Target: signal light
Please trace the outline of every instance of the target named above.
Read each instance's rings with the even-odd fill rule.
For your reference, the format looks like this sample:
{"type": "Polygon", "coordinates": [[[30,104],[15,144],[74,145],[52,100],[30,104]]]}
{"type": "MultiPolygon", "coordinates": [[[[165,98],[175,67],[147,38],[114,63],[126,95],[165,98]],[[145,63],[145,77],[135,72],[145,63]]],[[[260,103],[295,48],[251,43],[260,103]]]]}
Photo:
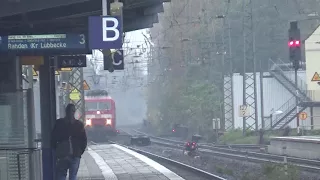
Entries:
{"type": "Polygon", "coordinates": [[[300,45],[301,47],[300,34],[300,30],[298,27],[298,23],[297,21],[293,21],[291,22],[290,23],[290,27],[288,31],[288,35],[289,35],[288,39],[289,53],[289,58],[295,70],[297,70],[300,68],[301,54],[301,50],[300,45]]]}
{"type": "Polygon", "coordinates": [[[288,45],[290,46],[288,47],[300,47],[300,41],[298,40],[294,40],[296,41],[289,41],[288,45]]]}
{"type": "Polygon", "coordinates": [[[293,40],[292,42],[291,40],[288,44],[290,45],[288,46],[293,46],[294,44],[293,40]]]}
{"type": "Polygon", "coordinates": [[[172,129],[172,132],[175,132],[175,129],[172,129]]]}

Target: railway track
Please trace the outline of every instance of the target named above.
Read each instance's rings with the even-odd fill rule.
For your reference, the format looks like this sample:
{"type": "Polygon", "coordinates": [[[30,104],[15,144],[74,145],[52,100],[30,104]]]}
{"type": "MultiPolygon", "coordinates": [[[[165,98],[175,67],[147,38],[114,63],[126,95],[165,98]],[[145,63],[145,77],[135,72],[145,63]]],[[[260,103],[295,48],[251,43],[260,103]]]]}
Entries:
{"type": "MultiPolygon", "coordinates": [[[[284,163],[285,157],[288,163],[296,166],[305,171],[318,172],[320,171],[320,161],[293,157],[286,156],[272,155],[273,154],[255,152],[239,150],[228,148],[219,147],[206,144],[199,144],[199,152],[204,155],[213,155],[233,159],[244,161],[259,163],[276,163],[280,164],[284,163]]],[[[145,133],[136,130],[132,130],[137,133],[135,134],[140,134],[149,136],[151,140],[152,144],[156,144],[158,145],[181,150],[184,146],[184,142],[170,139],[161,138],[149,135],[145,133]]]]}

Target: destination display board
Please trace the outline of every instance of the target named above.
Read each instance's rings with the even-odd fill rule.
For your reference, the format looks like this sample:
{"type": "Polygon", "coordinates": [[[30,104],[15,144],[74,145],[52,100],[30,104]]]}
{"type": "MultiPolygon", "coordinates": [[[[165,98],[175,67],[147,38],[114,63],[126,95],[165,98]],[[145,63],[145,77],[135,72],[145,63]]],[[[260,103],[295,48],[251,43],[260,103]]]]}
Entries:
{"type": "Polygon", "coordinates": [[[41,35],[18,35],[0,36],[0,53],[7,52],[14,52],[12,53],[19,52],[25,53],[32,52],[41,52],[64,51],[74,51],[81,50],[79,51],[88,50],[86,37],[85,34],[45,34],[41,35]]]}

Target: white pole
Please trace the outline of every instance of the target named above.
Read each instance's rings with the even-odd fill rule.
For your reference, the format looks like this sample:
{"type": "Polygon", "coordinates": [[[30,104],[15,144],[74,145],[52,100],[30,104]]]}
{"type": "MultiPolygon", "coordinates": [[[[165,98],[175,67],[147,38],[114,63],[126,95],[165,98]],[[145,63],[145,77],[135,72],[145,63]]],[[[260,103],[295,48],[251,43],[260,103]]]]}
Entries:
{"type": "Polygon", "coordinates": [[[107,1],[109,0],[102,0],[102,13],[103,11],[102,15],[105,16],[109,15],[108,14],[108,5],[107,1]]]}

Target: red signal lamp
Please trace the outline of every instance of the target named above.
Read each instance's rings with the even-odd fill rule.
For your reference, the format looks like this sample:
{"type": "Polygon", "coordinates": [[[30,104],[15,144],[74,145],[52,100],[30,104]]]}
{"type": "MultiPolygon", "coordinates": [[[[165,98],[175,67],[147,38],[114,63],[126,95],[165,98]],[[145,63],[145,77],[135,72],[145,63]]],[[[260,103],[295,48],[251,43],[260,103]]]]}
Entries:
{"type": "Polygon", "coordinates": [[[293,41],[289,41],[288,43],[289,47],[299,47],[300,45],[300,41],[299,40],[295,40],[293,41]]]}

